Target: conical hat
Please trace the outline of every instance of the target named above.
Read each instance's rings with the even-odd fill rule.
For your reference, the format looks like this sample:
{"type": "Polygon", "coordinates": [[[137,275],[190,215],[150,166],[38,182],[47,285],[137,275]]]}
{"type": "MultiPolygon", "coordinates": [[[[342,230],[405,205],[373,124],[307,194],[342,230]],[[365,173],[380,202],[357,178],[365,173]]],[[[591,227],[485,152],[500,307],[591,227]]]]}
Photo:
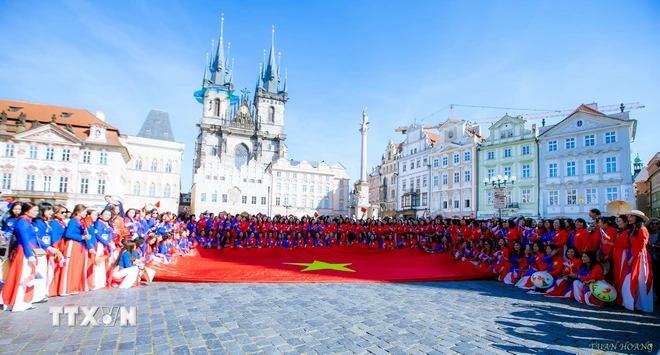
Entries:
{"type": "Polygon", "coordinates": [[[619,216],[617,215],[625,214],[633,210],[633,206],[629,203],[625,201],[621,200],[614,200],[606,205],[606,211],[610,214],[614,216],[619,216]]]}

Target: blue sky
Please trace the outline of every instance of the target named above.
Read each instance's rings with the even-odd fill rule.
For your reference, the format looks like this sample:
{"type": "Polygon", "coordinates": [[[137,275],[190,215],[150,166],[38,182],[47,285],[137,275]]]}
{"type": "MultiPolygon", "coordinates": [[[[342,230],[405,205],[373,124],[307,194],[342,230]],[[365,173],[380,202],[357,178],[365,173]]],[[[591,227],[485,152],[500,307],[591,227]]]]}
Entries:
{"type": "MultiPolygon", "coordinates": [[[[235,59],[235,84],[237,91],[245,87],[253,92],[264,49],[269,49],[271,25],[276,25],[275,50],[282,53],[282,67],[288,69],[289,100],[285,117],[289,158],[342,163],[355,181],[359,176],[361,110],[367,108],[370,118],[368,166],[376,166],[389,138],[399,142],[405,137],[393,129],[428,116],[449,104],[546,109],[569,109],[594,101],[602,105],[641,101],[647,108],[633,111],[631,117],[639,120],[633,152],[647,162],[658,149],[660,80],[660,1],[407,1],[92,1],[0,0],[0,98],[105,111],[107,121],[125,134],[135,134],[151,108],[169,111],[176,139],[187,144],[181,180],[184,192],[191,186],[194,141],[202,108],[191,95],[200,88],[206,56],[212,39],[218,38],[221,13],[225,14],[225,41],[231,43],[231,57],[235,59]]],[[[456,107],[454,117],[471,120],[523,111],[456,107]]],[[[423,124],[434,125],[448,117],[448,109],[424,120],[423,124]]]]}

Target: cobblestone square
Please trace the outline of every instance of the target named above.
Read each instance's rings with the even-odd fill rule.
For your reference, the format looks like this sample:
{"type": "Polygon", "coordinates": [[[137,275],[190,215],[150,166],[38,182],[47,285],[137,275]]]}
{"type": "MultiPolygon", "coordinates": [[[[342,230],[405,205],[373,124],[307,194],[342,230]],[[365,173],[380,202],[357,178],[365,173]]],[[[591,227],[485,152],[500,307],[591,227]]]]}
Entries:
{"type": "MultiPolygon", "coordinates": [[[[660,346],[660,322],[658,310],[652,314],[634,313],[621,308],[596,309],[568,300],[546,299],[494,281],[479,281],[430,283],[302,284],[254,284],[154,283],[134,289],[114,289],[52,299],[30,311],[19,313],[0,312],[0,354],[219,354],[461,354],[504,354],[508,353],[547,354],[657,353],[660,346]],[[63,315],[61,327],[53,327],[49,306],[126,306],[137,306],[137,326],[68,327],[63,315]]],[[[76,325],[83,319],[79,314],[76,325]]]]}

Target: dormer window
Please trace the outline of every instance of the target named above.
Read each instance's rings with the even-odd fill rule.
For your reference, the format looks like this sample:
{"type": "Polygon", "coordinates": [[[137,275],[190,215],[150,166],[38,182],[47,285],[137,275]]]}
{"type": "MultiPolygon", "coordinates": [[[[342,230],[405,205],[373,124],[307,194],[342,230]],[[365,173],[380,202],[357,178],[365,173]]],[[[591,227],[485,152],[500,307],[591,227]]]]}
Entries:
{"type": "Polygon", "coordinates": [[[9,112],[17,112],[22,108],[20,107],[16,107],[10,106],[9,108],[9,112]]]}
{"type": "Polygon", "coordinates": [[[71,113],[63,112],[62,111],[61,117],[64,118],[68,118],[72,115],[71,113]]]}

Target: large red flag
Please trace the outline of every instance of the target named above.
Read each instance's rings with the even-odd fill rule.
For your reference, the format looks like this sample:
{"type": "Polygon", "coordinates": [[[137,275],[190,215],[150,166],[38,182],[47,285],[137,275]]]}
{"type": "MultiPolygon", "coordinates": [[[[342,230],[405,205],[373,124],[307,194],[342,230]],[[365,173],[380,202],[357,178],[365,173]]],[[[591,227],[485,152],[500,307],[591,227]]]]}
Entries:
{"type": "Polygon", "coordinates": [[[489,270],[476,268],[472,263],[457,261],[446,253],[430,254],[418,249],[400,249],[394,250],[372,249],[363,245],[338,247],[320,247],[289,250],[280,247],[259,249],[234,249],[212,250],[199,248],[190,255],[176,257],[169,265],[151,263],[150,267],[156,270],[155,281],[208,282],[280,282],[284,283],[297,282],[400,282],[423,281],[462,280],[485,278],[494,276],[489,270]]]}

